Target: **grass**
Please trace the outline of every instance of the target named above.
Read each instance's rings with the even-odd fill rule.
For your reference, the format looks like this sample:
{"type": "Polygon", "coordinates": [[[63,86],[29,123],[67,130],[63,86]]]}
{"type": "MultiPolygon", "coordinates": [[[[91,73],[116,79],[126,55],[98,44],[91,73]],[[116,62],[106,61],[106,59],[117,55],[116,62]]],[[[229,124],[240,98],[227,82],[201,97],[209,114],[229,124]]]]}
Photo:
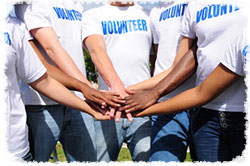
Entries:
{"type": "MultiPolygon", "coordinates": [[[[118,162],[128,161],[132,161],[132,158],[128,149],[129,148],[125,148],[123,147],[120,152],[118,158],[118,162]]],[[[59,142],[56,147],[57,151],[58,160],[62,162],[65,161],[66,161],[66,160],[63,150],[62,146],[59,142]]],[[[188,152],[186,157],[185,162],[192,162],[192,160],[190,156],[190,153],[188,152]]],[[[48,160],[53,163],[56,161],[53,159],[48,160]]],[[[53,157],[53,152],[52,155],[53,157]]]]}

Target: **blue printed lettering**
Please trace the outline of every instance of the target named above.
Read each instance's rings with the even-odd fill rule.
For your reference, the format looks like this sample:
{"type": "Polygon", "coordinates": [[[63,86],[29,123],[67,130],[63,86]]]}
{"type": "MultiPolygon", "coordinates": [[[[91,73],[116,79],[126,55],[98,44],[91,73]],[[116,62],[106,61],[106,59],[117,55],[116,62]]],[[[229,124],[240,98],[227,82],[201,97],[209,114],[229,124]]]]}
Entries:
{"type": "Polygon", "coordinates": [[[56,13],[58,18],[59,18],[60,20],[61,16],[59,12],[59,8],[55,7],[53,7],[53,8],[56,13]]]}
{"type": "Polygon", "coordinates": [[[174,18],[175,16],[176,10],[176,6],[173,6],[171,10],[171,18],[174,18]]]}
{"type": "Polygon", "coordinates": [[[133,28],[135,32],[136,31],[138,30],[137,27],[136,20],[132,20],[133,24],[133,28]]]}
{"type": "Polygon", "coordinates": [[[181,14],[183,17],[185,9],[187,6],[187,4],[183,4],[182,7],[183,5],[182,10],[182,14],[181,14]]]}
{"type": "Polygon", "coordinates": [[[250,62],[250,58],[249,60],[250,56],[249,58],[250,49],[249,45],[246,45],[243,50],[243,52],[245,63],[244,61],[245,64],[250,62]]]}
{"type": "Polygon", "coordinates": [[[196,23],[199,23],[201,21],[205,21],[206,19],[210,19],[215,17],[222,16],[226,14],[231,13],[231,12],[239,10],[239,8],[238,7],[234,7],[231,5],[224,5],[216,4],[218,5],[213,4],[208,6],[207,6],[202,9],[199,11],[197,11],[196,16],[196,23]]]}
{"type": "Polygon", "coordinates": [[[141,20],[143,29],[143,31],[147,31],[147,24],[145,20],[141,20]]]}
{"type": "Polygon", "coordinates": [[[203,7],[202,14],[202,20],[204,21],[207,17],[207,12],[208,10],[206,6],[204,9],[203,7]]]}
{"type": "Polygon", "coordinates": [[[117,34],[118,32],[116,28],[116,24],[114,20],[113,22],[114,28],[114,33],[117,34]]]}
{"type": "Polygon", "coordinates": [[[181,13],[181,8],[182,6],[180,4],[176,6],[176,17],[180,17],[181,13]]]}
{"type": "Polygon", "coordinates": [[[110,21],[108,21],[108,30],[109,34],[112,34],[113,33],[113,29],[112,22],[110,21]]]}
{"type": "Polygon", "coordinates": [[[82,14],[79,12],[73,9],[69,9],[56,7],[53,7],[54,10],[58,19],[73,21],[81,21],[82,17],[82,14]]]}
{"type": "Polygon", "coordinates": [[[4,39],[6,44],[11,45],[11,41],[10,36],[8,32],[5,32],[4,35],[4,39]]]}
{"type": "Polygon", "coordinates": [[[122,21],[122,23],[123,29],[122,27],[123,33],[127,33],[128,31],[127,25],[127,21],[122,21]]]}
{"type": "Polygon", "coordinates": [[[221,14],[219,15],[221,15],[227,14],[227,5],[223,5],[221,8],[221,14]]]}
{"type": "Polygon", "coordinates": [[[107,33],[107,26],[106,21],[102,21],[103,33],[105,36],[107,33]]]}
{"type": "Polygon", "coordinates": [[[132,32],[132,29],[131,24],[132,20],[128,20],[129,26],[129,31],[132,32]]]}
{"type": "Polygon", "coordinates": [[[118,33],[121,34],[123,29],[122,26],[122,21],[117,21],[118,33]]]}
{"type": "Polygon", "coordinates": [[[144,20],[142,19],[138,19],[136,20],[132,20],[114,21],[102,21],[101,23],[103,30],[103,35],[114,34],[123,34],[136,31],[148,31],[147,24],[148,23],[144,20]],[[129,29],[128,31],[128,27],[129,25],[129,29]]]}
{"type": "Polygon", "coordinates": [[[211,14],[212,10],[212,6],[209,6],[208,17],[208,19],[212,18],[212,12],[211,14]]]}
{"type": "Polygon", "coordinates": [[[166,10],[163,11],[160,15],[159,22],[164,21],[162,20],[170,19],[178,17],[183,16],[185,9],[187,5],[188,4],[178,4],[176,5],[171,7],[166,9],[166,10]]]}
{"type": "Polygon", "coordinates": [[[219,11],[220,5],[212,5],[213,7],[213,16],[216,17],[219,15],[219,11]]]}
{"type": "Polygon", "coordinates": [[[142,21],[138,19],[137,22],[138,27],[139,31],[142,31],[143,30],[141,26],[142,24],[139,22],[142,21]]]}

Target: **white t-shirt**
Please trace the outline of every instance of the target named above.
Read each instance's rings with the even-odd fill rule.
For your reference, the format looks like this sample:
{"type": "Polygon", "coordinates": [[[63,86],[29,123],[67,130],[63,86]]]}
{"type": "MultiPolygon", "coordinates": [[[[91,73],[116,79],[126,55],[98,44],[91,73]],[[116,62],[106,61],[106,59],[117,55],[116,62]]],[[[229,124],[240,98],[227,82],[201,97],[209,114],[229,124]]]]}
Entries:
{"type": "MultiPolygon", "coordinates": [[[[155,64],[155,68],[154,75],[156,75],[171,67],[176,55],[181,38],[181,35],[179,30],[181,26],[181,19],[190,0],[176,0],[178,1],[166,2],[162,2],[156,7],[152,9],[150,15],[152,26],[153,40],[154,44],[158,44],[157,58],[155,64]]],[[[195,76],[190,77],[185,83],[169,94],[160,99],[161,101],[172,97],[188,89],[194,87],[195,83],[195,76]]]]}
{"type": "MultiPolygon", "coordinates": [[[[198,47],[197,52],[197,57],[198,65],[196,75],[196,85],[198,85],[205,80],[208,75],[216,68],[220,61],[218,56],[224,55],[225,51],[228,46],[232,41],[232,35],[238,32],[239,28],[244,26],[246,18],[241,11],[237,5],[241,5],[236,2],[232,4],[232,1],[224,0],[195,0],[190,2],[183,17],[181,31],[182,35],[194,39],[196,36],[198,39],[197,43],[198,47]]],[[[209,109],[217,110],[222,111],[230,111],[235,112],[242,111],[242,101],[238,100],[238,96],[243,95],[240,89],[244,86],[242,82],[238,81],[220,95],[209,103],[203,106],[209,109]]]]}
{"type": "MultiPolygon", "coordinates": [[[[98,34],[103,35],[105,42],[108,54],[113,64],[115,70],[123,83],[124,83],[125,87],[142,81],[146,79],[150,78],[149,62],[149,58],[152,39],[150,24],[149,12],[140,6],[136,4],[134,6],[124,7],[117,7],[106,4],[106,5],[93,9],[87,11],[83,16],[82,28],[83,38],[84,39],[89,36],[94,34],[98,34]]],[[[104,89],[108,90],[109,88],[99,74],[99,89],[104,89]]]]}
{"type": "MultiPolygon", "coordinates": [[[[24,4],[16,5],[16,15],[24,21],[29,31],[33,29],[44,27],[52,27],[56,33],[60,42],[62,46],[67,52],[71,57],[76,65],[83,74],[86,77],[85,64],[83,54],[82,46],[81,27],[81,22],[83,10],[81,3],[77,0],[52,0],[41,1],[33,0],[28,4],[24,4]]],[[[57,104],[57,103],[46,97],[40,94],[36,91],[26,84],[21,84],[22,88],[22,96],[26,105],[48,105],[57,104]]],[[[53,64],[46,54],[42,49],[40,45],[37,47],[42,51],[45,56],[47,60],[53,64]]],[[[79,97],[83,97],[81,93],[75,92],[79,97]]]]}
{"type": "Polygon", "coordinates": [[[237,83],[240,87],[239,89],[240,93],[239,94],[235,94],[238,101],[241,101],[241,109],[243,112],[244,108],[244,103],[246,100],[246,86],[244,82],[244,78],[246,75],[246,66],[250,64],[250,45],[248,37],[249,33],[247,35],[247,29],[244,29],[236,38],[228,48],[226,52],[223,56],[220,57],[220,62],[230,70],[235,73],[243,77],[241,79],[237,81],[237,83]]]}
{"type": "Polygon", "coordinates": [[[246,74],[245,67],[250,64],[250,49],[249,37],[247,31],[247,27],[241,32],[239,32],[239,33],[230,45],[224,55],[220,57],[220,62],[229,69],[233,72],[243,77],[247,75],[246,74]]]}
{"type": "Polygon", "coordinates": [[[28,33],[26,29],[24,24],[19,20],[14,18],[8,18],[7,22],[8,22],[6,30],[8,30],[4,34],[6,45],[5,45],[7,53],[7,64],[5,72],[7,79],[6,100],[7,109],[5,113],[7,122],[7,143],[10,153],[20,158],[25,156],[29,151],[28,134],[28,130],[26,124],[26,114],[23,101],[22,102],[21,96],[20,89],[18,85],[18,78],[22,79],[25,83],[31,83],[35,81],[41,77],[46,71],[45,67],[42,64],[28,42],[27,35],[28,33]]]}

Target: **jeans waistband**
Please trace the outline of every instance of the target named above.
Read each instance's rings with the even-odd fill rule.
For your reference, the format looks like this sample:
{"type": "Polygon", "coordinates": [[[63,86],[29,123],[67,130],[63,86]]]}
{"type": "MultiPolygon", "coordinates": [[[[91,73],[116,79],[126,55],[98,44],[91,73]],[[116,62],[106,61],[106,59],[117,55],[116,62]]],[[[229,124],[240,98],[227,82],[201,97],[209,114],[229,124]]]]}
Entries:
{"type": "Polygon", "coordinates": [[[222,111],[214,110],[202,107],[201,110],[201,112],[206,112],[206,114],[212,115],[216,116],[217,115],[223,118],[224,117],[243,117],[247,114],[244,112],[236,112],[222,111]]]}

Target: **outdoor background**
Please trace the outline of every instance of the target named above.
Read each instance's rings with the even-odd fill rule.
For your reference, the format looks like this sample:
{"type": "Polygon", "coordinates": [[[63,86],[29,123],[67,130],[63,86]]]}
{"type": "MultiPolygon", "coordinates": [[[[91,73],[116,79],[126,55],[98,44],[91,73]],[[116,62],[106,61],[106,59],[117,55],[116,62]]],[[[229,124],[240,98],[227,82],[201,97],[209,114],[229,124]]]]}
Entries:
{"type": "MultiPolygon", "coordinates": [[[[95,67],[92,62],[89,54],[88,51],[84,50],[84,57],[86,65],[87,76],[88,80],[92,82],[92,83],[96,83],[97,81],[96,71],[95,67]]],[[[52,153],[50,161],[51,162],[61,161],[62,162],[66,161],[62,146],[59,141],[54,152],[52,153]],[[57,153],[57,155],[54,154],[57,153]]],[[[119,162],[124,161],[131,161],[132,159],[129,151],[125,144],[123,144],[123,146],[119,154],[118,159],[119,162]]],[[[86,11],[92,8],[95,8],[104,5],[104,3],[97,3],[91,2],[93,3],[86,2],[82,4],[85,12],[86,11]]],[[[137,3],[144,7],[150,10],[154,7],[160,4],[157,2],[155,3],[147,2],[145,3],[137,3]]],[[[190,153],[188,152],[187,151],[187,156],[185,161],[192,161],[190,157],[190,153]]],[[[10,13],[11,16],[15,16],[14,10],[13,9],[10,13]]]]}

